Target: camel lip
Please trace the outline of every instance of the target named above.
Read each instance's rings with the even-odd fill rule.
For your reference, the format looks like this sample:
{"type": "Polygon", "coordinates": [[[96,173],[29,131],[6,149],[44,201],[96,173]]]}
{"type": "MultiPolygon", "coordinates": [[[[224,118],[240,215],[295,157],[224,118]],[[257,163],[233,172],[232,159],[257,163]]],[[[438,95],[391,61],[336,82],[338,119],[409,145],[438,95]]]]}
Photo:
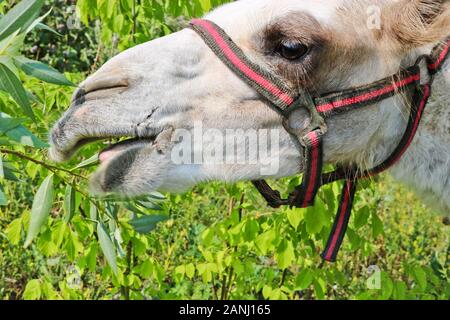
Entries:
{"type": "Polygon", "coordinates": [[[138,141],[142,143],[151,143],[155,141],[155,140],[161,132],[156,133],[138,137],[133,134],[125,134],[94,136],[79,139],[73,144],[68,148],[63,148],[54,143],[51,142],[51,147],[49,151],[50,159],[56,162],[64,162],[70,159],[85,146],[92,143],[103,141],[107,142],[110,141],[108,147],[101,150],[99,155],[106,152],[122,146],[126,146],[131,143],[138,141]],[[112,143],[111,141],[114,139],[120,142],[112,143]]]}
{"type": "Polygon", "coordinates": [[[104,149],[99,152],[99,160],[101,164],[103,164],[113,159],[114,157],[130,148],[138,146],[143,146],[154,143],[157,136],[147,138],[132,138],[121,141],[110,145],[104,149]]]}

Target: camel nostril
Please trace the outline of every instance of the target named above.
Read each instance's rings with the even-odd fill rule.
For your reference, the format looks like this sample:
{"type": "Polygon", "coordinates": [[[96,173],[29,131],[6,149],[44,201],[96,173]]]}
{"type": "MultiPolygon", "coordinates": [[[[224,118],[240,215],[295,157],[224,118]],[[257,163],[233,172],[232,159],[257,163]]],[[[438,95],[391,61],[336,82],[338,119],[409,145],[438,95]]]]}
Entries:
{"type": "Polygon", "coordinates": [[[82,87],[81,87],[77,89],[73,95],[72,100],[72,104],[75,105],[79,105],[84,103],[85,99],[84,97],[85,97],[86,92],[84,88],[82,87]]]}
{"type": "Polygon", "coordinates": [[[77,106],[84,104],[88,100],[98,99],[107,97],[114,93],[125,91],[129,86],[129,78],[121,68],[109,68],[105,69],[101,69],[95,73],[82,83],[72,96],[72,105],[77,106]]]}
{"type": "Polygon", "coordinates": [[[63,135],[63,131],[61,127],[61,124],[58,124],[52,129],[50,137],[50,141],[52,145],[58,146],[61,139],[62,139],[63,135]]]}
{"type": "Polygon", "coordinates": [[[85,89],[82,87],[80,87],[74,92],[72,100],[74,101],[79,99],[83,97],[85,94],[85,89]]]}
{"type": "Polygon", "coordinates": [[[89,78],[83,83],[83,95],[86,96],[91,93],[99,91],[107,90],[112,89],[124,89],[128,88],[129,84],[129,80],[127,76],[121,71],[117,69],[106,71],[99,71],[89,78]]]}

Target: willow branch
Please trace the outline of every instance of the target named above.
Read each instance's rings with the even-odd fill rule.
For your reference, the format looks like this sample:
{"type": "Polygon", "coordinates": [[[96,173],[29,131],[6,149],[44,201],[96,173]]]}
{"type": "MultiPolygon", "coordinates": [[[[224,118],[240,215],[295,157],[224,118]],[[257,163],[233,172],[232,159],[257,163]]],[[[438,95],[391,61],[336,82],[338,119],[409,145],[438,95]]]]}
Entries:
{"type": "Polygon", "coordinates": [[[22,159],[30,161],[34,163],[42,166],[53,172],[58,172],[56,171],[64,172],[81,179],[87,180],[87,178],[81,175],[75,173],[70,170],[61,168],[51,165],[39,160],[37,160],[22,153],[17,151],[5,149],[0,149],[0,153],[2,153],[16,156],[22,159]]]}

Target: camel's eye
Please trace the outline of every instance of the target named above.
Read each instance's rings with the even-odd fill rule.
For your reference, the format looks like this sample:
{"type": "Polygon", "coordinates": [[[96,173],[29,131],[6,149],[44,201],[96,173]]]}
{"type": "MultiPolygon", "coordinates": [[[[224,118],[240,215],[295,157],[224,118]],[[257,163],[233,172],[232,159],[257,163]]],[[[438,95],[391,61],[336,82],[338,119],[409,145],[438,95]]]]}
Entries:
{"type": "Polygon", "coordinates": [[[290,40],[288,41],[281,42],[277,49],[277,52],[284,58],[290,60],[296,60],[301,58],[307,54],[309,50],[309,48],[305,45],[299,42],[290,40]]]}

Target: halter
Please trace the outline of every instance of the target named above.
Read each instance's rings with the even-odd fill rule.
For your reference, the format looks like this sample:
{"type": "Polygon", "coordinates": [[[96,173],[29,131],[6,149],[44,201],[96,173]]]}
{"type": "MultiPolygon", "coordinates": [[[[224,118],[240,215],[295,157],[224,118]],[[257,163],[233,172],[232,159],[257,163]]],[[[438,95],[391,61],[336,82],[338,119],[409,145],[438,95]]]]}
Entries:
{"type": "Polygon", "coordinates": [[[314,97],[305,91],[295,92],[286,85],[284,80],[274,73],[253,62],[244,53],[220,27],[211,21],[198,19],[191,21],[190,26],[204,41],[215,54],[220,59],[235,73],[269,102],[272,108],[282,116],[284,128],[297,139],[304,151],[303,165],[304,175],[301,185],[297,186],[287,199],[282,199],[279,192],[271,188],[265,180],[252,181],[254,185],[271,207],[276,208],[286,205],[293,207],[302,208],[313,206],[318,191],[323,186],[344,179],[344,184],[339,206],[331,232],[325,248],[321,256],[326,261],[334,263],[346,232],[357,188],[358,180],[374,176],[388,169],[398,162],[413,141],[429,98],[434,77],[441,69],[449,55],[450,37],[434,48],[431,54],[421,56],[414,65],[393,75],[368,85],[314,97]],[[412,97],[412,104],[406,129],[397,147],[385,161],[370,170],[359,170],[356,165],[351,167],[339,167],[335,172],[323,173],[323,139],[327,131],[326,120],[335,115],[369,106],[399,94],[401,92],[408,92],[412,97]],[[312,123],[305,129],[297,130],[289,126],[288,120],[291,113],[298,108],[306,108],[309,112],[312,123]]]}

